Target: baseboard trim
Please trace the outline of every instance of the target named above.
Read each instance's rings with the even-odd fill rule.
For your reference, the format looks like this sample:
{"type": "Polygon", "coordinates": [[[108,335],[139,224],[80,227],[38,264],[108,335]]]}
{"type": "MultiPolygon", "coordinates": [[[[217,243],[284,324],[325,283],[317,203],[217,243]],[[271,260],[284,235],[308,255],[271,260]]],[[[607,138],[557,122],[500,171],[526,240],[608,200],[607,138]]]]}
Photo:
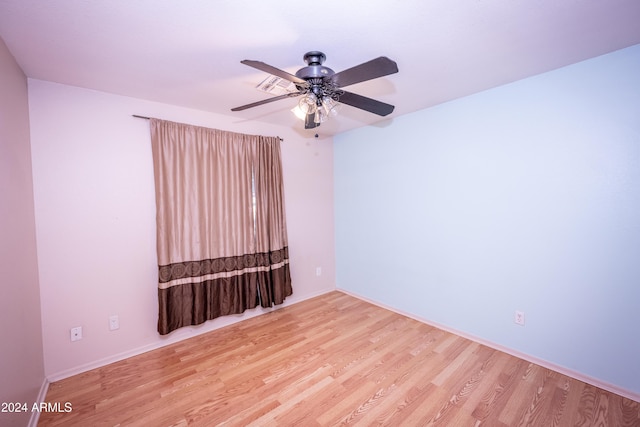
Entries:
{"type": "MultiPolygon", "coordinates": [[[[39,404],[45,402],[46,396],[48,389],[50,383],[47,378],[44,378],[40,389],[35,401],[39,404]]],[[[30,419],[28,425],[30,427],[37,427],[39,419],[40,413],[39,411],[32,411],[30,419]]]]}
{"type": "Polygon", "coordinates": [[[148,344],[100,359],[59,372],[47,375],[48,384],[101,367],[132,357],[170,345],[194,337],[264,314],[281,309],[286,307],[337,290],[334,288],[330,288],[302,296],[297,298],[293,295],[286,300],[283,304],[264,309],[260,307],[245,311],[243,314],[235,316],[225,316],[213,320],[219,322],[212,324],[208,327],[199,326],[183,328],[165,339],[148,344]]]}
{"type": "Polygon", "coordinates": [[[384,304],[353,292],[342,289],[335,289],[338,291],[353,297],[420,322],[462,337],[494,349],[535,364],[583,382],[638,402],[640,402],[640,394],[620,387],[554,363],[535,357],[484,339],[429,320],[384,304]]]}

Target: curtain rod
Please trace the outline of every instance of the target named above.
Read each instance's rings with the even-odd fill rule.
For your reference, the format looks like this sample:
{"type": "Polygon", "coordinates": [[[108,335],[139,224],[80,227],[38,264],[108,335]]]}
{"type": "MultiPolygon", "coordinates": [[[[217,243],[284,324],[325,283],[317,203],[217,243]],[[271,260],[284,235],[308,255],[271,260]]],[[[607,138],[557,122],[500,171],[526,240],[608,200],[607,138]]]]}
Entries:
{"type": "MultiPolygon", "coordinates": [[[[132,115],[133,117],[143,119],[148,120],[152,119],[150,117],[144,116],[133,114],[132,115]]],[[[284,139],[278,136],[277,138],[281,141],[284,141],[284,139]]]]}

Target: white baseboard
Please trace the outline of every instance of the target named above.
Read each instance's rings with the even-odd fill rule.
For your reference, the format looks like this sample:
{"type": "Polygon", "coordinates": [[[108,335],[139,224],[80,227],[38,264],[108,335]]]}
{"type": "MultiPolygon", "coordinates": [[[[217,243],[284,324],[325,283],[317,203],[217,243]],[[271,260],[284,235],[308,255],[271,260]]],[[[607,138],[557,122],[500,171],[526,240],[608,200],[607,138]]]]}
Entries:
{"type": "Polygon", "coordinates": [[[625,389],[601,380],[553,363],[486,340],[432,321],[422,318],[360,295],[343,289],[335,289],[338,291],[380,307],[445,331],[462,337],[494,349],[554,371],[567,376],[638,402],[640,402],[640,393],[625,389]]]}
{"type": "Polygon", "coordinates": [[[236,323],[310,299],[337,290],[334,288],[330,288],[296,298],[295,295],[288,297],[283,304],[271,307],[266,309],[259,306],[257,308],[248,310],[240,315],[224,316],[212,320],[216,323],[205,322],[204,324],[193,327],[186,327],[181,329],[158,341],[139,347],[135,348],[56,373],[47,376],[48,382],[51,383],[98,368],[135,356],[167,346],[183,340],[207,333],[236,323]]]}
{"type": "MultiPolygon", "coordinates": [[[[45,402],[46,396],[50,382],[45,377],[42,384],[35,402],[39,404],[45,402]]],[[[39,419],[40,413],[39,411],[32,411],[30,419],[28,425],[30,427],[37,427],[39,419]]]]}

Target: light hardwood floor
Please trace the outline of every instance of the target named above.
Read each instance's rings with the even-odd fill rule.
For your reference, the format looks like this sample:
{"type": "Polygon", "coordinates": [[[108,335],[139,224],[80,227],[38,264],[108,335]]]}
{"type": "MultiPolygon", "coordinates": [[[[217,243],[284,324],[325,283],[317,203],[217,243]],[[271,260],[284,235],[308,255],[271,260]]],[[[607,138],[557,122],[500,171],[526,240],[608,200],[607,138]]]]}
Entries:
{"type": "Polygon", "coordinates": [[[336,291],[184,341],[51,384],[46,398],[47,402],[71,402],[72,410],[67,413],[41,413],[39,426],[192,426],[323,426],[348,425],[430,426],[640,426],[640,404],[517,358],[389,311],[336,291]]]}

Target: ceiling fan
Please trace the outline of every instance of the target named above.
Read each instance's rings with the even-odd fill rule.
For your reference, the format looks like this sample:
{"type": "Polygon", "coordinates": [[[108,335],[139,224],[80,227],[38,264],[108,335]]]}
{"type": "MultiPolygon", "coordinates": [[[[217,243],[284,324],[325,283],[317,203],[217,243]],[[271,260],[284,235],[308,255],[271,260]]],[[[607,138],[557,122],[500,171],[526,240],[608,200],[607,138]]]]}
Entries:
{"type": "Polygon", "coordinates": [[[394,106],[367,97],[343,90],[343,87],[392,74],[398,72],[397,64],[388,58],[383,56],[361,64],[337,73],[331,69],[322,65],[326,58],[325,54],[319,51],[306,52],[302,59],[308,64],[299,70],[294,75],[262,62],[253,60],[244,60],[240,62],[290,82],[294,85],[292,90],[284,94],[238,107],[230,111],[239,111],[291,97],[303,96],[299,101],[297,107],[292,111],[305,122],[305,129],[311,129],[317,127],[328,118],[336,114],[339,103],[349,105],[384,117],[394,111],[394,106]]]}

